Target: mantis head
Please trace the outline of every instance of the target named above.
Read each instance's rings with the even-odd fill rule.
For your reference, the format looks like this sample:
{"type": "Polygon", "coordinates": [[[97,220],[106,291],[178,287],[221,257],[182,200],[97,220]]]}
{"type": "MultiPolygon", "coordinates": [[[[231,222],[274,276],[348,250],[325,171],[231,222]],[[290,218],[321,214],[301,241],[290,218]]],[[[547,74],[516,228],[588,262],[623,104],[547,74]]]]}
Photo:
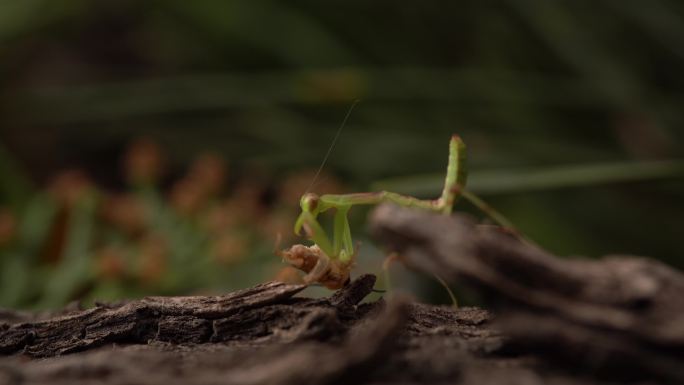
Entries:
{"type": "Polygon", "coordinates": [[[294,229],[295,235],[300,235],[302,227],[306,224],[307,219],[316,218],[320,211],[319,206],[319,195],[312,193],[306,193],[301,197],[300,202],[301,212],[295,223],[294,229]]]}
{"type": "Polygon", "coordinates": [[[318,195],[314,193],[306,193],[301,197],[300,202],[301,211],[312,212],[317,208],[319,200],[320,199],[318,195]]]}

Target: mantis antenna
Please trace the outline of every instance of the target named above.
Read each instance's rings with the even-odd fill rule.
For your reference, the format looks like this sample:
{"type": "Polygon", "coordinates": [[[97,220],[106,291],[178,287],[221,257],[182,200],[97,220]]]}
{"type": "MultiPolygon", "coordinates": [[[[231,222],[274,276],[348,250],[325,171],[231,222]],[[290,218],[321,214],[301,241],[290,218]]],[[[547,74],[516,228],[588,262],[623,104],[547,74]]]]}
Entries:
{"type": "Polygon", "coordinates": [[[305,191],[305,194],[310,192],[318,178],[324,167],[331,153],[335,146],[337,141],[351,114],[356,105],[360,102],[360,99],[356,99],[352,104],[348,110],[342,122],[338,128],[332,142],[327,151],[321,164],[315,174],[310,184],[305,191]]]}

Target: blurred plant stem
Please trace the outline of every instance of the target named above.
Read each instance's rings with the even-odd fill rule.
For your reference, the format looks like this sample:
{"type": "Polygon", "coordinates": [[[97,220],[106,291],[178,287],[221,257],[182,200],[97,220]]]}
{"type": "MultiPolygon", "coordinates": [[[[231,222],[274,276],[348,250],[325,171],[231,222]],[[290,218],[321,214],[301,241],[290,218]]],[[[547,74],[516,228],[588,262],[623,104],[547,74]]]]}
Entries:
{"type": "Polygon", "coordinates": [[[283,103],[300,103],[306,105],[347,104],[359,98],[377,101],[450,101],[531,105],[608,105],[613,102],[610,97],[592,92],[595,86],[592,82],[567,77],[512,70],[472,68],[395,68],[341,67],[324,70],[272,71],[201,74],[123,82],[65,87],[41,87],[27,90],[19,100],[21,108],[29,110],[39,109],[42,113],[26,115],[26,119],[35,122],[45,121],[67,124],[119,119],[130,117],[221,108],[276,105],[283,103]],[[524,93],[519,92],[520,83],[536,84],[524,93]],[[496,87],[497,92],[484,92],[480,90],[496,87]]]}
{"type": "Polygon", "coordinates": [[[39,194],[30,198],[21,217],[19,226],[18,237],[15,242],[16,247],[7,249],[0,252],[0,303],[4,306],[17,306],[22,305],[29,301],[32,297],[40,295],[43,289],[43,274],[36,271],[36,266],[40,265],[40,253],[57,212],[57,208],[53,201],[49,199],[43,194],[39,194]]]}
{"type": "Polygon", "coordinates": [[[95,214],[98,198],[95,193],[88,193],[75,204],[68,217],[66,240],[61,257],[56,268],[50,275],[45,285],[44,295],[35,307],[40,308],[53,308],[65,303],[76,296],[76,292],[93,279],[93,262],[90,252],[94,238],[92,233],[96,230],[95,221],[95,214]]]}
{"type": "MultiPolygon", "coordinates": [[[[557,189],[582,187],[596,185],[626,182],[633,182],[663,179],[675,179],[684,178],[684,160],[667,160],[663,161],[621,162],[595,164],[558,166],[534,169],[520,169],[485,171],[476,171],[471,173],[468,180],[468,189],[480,195],[490,195],[520,193],[524,192],[557,189]]],[[[430,196],[439,194],[443,186],[443,177],[436,174],[390,178],[378,181],[372,185],[372,191],[383,190],[393,191],[418,196],[430,196]]]]}
{"type": "Polygon", "coordinates": [[[18,164],[4,146],[0,142],[0,203],[5,202],[10,206],[17,209],[22,208],[29,198],[33,188],[29,180],[25,175],[18,164]]]}

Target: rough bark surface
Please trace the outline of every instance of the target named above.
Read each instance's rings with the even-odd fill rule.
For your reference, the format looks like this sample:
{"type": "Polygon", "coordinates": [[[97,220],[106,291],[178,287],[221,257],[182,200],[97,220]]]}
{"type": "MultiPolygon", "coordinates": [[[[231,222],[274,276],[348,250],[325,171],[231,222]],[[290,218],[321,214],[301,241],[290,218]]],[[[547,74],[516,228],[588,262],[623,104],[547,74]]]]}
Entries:
{"type": "Polygon", "coordinates": [[[0,350],[6,357],[0,360],[0,384],[74,383],[213,384],[306,384],[441,379],[458,375],[460,367],[443,362],[436,366],[432,359],[432,353],[447,354],[450,358],[473,358],[501,348],[501,336],[487,327],[491,315],[484,310],[472,308],[455,309],[411,303],[405,300],[359,304],[371,291],[375,282],[375,276],[365,274],[329,298],[313,299],[292,297],[305,286],[269,283],[217,297],[151,297],[122,304],[102,305],[91,309],[70,312],[53,317],[3,311],[0,332],[0,350]]]}
{"type": "Polygon", "coordinates": [[[466,216],[443,216],[386,205],[375,210],[371,219],[371,227],[375,236],[401,255],[406,263],[418,269],[439,275],[450,283],[467,285],[483,295],[484,302],[497,313],[497,326],[507,338],[506,347],[509,352],[528,354],[543,358],[545,362],[554,364],[556,368],[617,381],[642,380],[656,380],[684,384],[684,275],[655,260],[630,256],[607,256],[599,260],[558,258],[493,226],[478,226],[466,216]]]}
{"type": "Polygon", "coordinates": [[[382,205],[372,216],[372,232],[417,269],[437,274],[450,282],[467,284],[483,295],[484,302],[495,309],[496,318],[488,310],[419,304],[399,298],[362,304],[374,286],[375,276],[363,275],[328,298],[313,299],[296,296],[305,286],[269,283],[220,296],[153,297],[81,310],[71,306],[56,314],[38,314],[0,310],[0,384],[315,384],[407,384],[430,383],[471,384],[561,384],[684,383],[682,323],[684,278],[678,273],[653,261],[617,256],[598,261],[559,259],[490,227],[481,227],[464,218],[440,216],[382,205]]]}

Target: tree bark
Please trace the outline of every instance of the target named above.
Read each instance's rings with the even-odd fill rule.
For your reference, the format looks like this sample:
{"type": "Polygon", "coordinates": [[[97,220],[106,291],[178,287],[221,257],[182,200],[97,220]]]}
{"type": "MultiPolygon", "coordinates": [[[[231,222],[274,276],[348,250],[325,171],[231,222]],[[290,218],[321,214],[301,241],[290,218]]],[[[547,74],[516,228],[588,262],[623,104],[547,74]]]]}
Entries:
{"type": "MultiPolygon", "coordinates": [[[[0,352],[8,357],[0,360],[0,384],[62,383],[225,384],[303,384],[368,382],[375,378],[402,378],[411,373],[428,378],[438,378],[443,372],[426,372],[405,356],[419,351],[426,342],[421,338],[434,339],[441,335],[457,336],[462,343],[453,353],[465,356],[498,349],[501,344],[500,336],[486,327],[490,317],[487,311],[472,308],[456,309],[410,303],[405,300],[359,304],[373,289],[376,277],[365,274],[329,298],[315,299],[293,297],[305,286],[269,283],[221,296],[207,297],[152,297],[120,304],[102,304],[92,309],[73,311],[54,317],[3,311],[0,332],[0,352]],[[404,372],[395,371],[397,365],[402,359],[409,363],[404,372]]],[[[429,365],[430,358],[425,356],[421,362],[429,365]]],[[[452,374],[458,368],[454,367],[447,370],[452,374]]]]}

